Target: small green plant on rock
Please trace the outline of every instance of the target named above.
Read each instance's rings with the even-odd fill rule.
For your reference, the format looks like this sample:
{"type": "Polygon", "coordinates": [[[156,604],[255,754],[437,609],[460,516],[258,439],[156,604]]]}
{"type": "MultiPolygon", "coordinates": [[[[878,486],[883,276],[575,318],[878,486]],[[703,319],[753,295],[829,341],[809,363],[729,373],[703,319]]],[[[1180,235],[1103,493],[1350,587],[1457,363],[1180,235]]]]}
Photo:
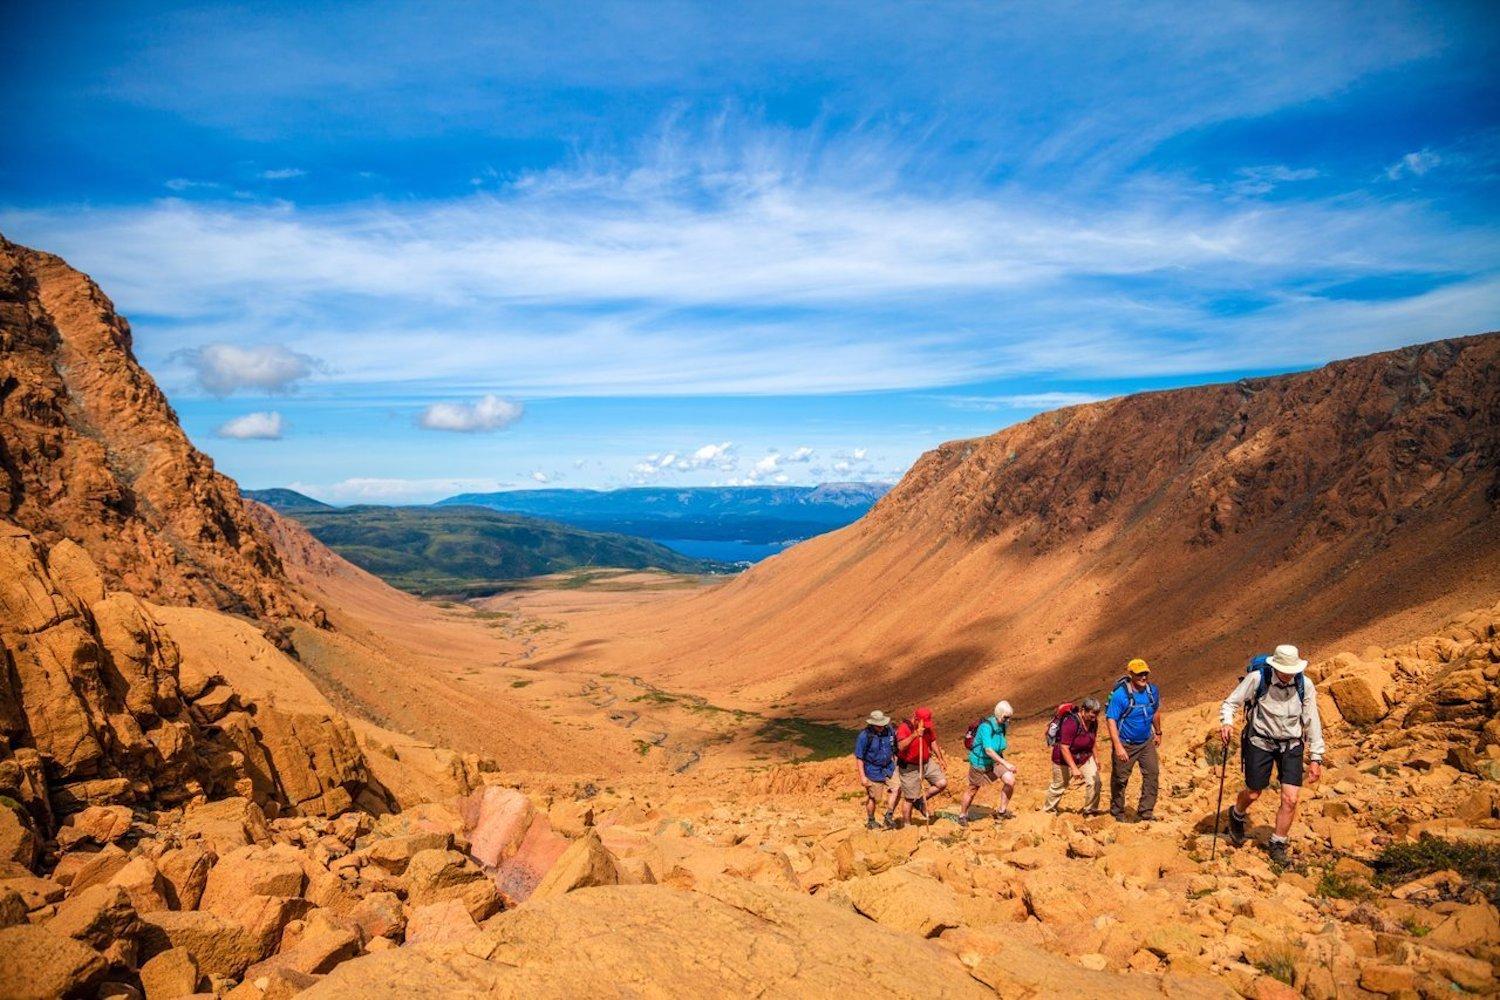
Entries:
{"type": "Polygon", "coordinates": [[[1266,974],[1290,986],[1295,987],[1295,977],[1296,963],[1301,951],[1290,942],[1282,944],[1270,947],[1260,956],[1254,960],[1252,964],[1266,974]]]}

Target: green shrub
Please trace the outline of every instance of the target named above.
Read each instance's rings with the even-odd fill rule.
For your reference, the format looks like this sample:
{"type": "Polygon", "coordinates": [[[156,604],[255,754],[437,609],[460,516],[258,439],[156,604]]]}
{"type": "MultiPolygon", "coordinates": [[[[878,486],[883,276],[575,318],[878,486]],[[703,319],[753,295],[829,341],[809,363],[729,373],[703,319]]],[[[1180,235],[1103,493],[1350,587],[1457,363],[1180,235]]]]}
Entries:
{"type": "Polygon", "coordinates": [[[1296,961],[1301,951],[1291,943],[1287,943],[1270,947],[1258,958],[1252,964],[1266,974],[1290,986],[1295,987],[1295,971],[1296,961]]]}
{"type": "Polygon", "coordinates": [[[1370,898],[1374,894],[1370,886],[1361,879],[1348,876],[1330,869],[1324,869],[1317,885],[1317,894],[1321,897],[1356,900],[1370,898]]]}
{"type": "Polygon", "coordinates": [[[1394,843],[1386,847],[1374,863],[1379,883],[1387,885],[1401,884],[1438,871],[1452,870],[1485,893],[1490,899],[1500,905],[1500,848],[1495,845],[1448,840],[1424,834],[1417,841],[1394,843]]]}

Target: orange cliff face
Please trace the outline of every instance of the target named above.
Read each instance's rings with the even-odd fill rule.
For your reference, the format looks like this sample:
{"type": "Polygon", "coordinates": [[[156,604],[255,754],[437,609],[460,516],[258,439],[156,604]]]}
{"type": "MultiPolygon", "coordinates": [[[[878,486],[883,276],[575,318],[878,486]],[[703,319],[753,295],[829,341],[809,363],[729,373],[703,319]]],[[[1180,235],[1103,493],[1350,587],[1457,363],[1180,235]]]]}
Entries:
{"type": "Polygon", "coordinates": [[[130,327],[96,285],[57,257],[13,244],[0,237],[0,443],[0,516],[28,530],[47,545],[67,537],[83,545],[98,564],[110,586],[163,602],[195,604],[261,617],[316,614],[289,587],[274,549],[246,512],[236,484],[190,443],[162,392],[132,356],[130,327]]]}
{"type": "Polygon", "coordinates": [[[587,633],[612,637],[559,648],[555,661],[586,670],[608,658],[629,658],[659,683],[753,705],[852,719],[878,705],[898,713],[925,701],[969,710],[1007,696],[1023,714],[1044,714],[1056,701],[1109,685],[1132,655],[1148,658],[1172,698],[1224,688],[1251,654],[1290,641],[1317,654],[1331,643],[1390,641],[1432,629],[1458,610],[1494,601],[1500,574],[1500,334],[1439,342],[1331,364],[1316,371],[1127,397],[1047,413],[983,439],[948,443],[924,455],[894,490],[857,524],[794,547],[725,586],[643,614],[604,615],[587,633]]]}

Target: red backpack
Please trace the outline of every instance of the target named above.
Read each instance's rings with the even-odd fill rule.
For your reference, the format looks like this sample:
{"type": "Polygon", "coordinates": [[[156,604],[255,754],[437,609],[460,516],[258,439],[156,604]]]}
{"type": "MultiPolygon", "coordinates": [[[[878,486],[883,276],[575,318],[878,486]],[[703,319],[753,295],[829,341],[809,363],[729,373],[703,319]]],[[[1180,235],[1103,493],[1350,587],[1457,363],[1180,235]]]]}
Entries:
{"type": "Polygon", "coordinates": [[[1060,739],[1061,726],[1066,717],[1075,713],[1076,708],[1073,703],[1065,702],[1058,706],[1053,718],[1046,729],[1046,743],[1048,747],[1056,746],[1060,739]]]}

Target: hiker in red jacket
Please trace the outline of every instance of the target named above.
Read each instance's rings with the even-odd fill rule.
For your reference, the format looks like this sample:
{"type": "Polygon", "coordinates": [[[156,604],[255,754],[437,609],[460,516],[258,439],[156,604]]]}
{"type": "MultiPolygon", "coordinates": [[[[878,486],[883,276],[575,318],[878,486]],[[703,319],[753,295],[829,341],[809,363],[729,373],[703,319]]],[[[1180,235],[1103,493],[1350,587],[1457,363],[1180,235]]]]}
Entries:
{"type": "Polygon", "coordinates": [[[1086,789],[1082,813],[1087,816],[1099,813],[1101,783],[1095,751],[1101,702],[1089,696],[1075,708],[1065,706],[1057,723],[1057,737],[1052,749],[1052,780],[1045,799],[1044,812],[1056,813],[1062,798],[1072,784],[1080,784],[1086,789]]]}
{"type": "Polygon", "coordinates": [[[947,780],[943,769],[947,759],[937,742],[931,709],[926,707],[916,709],[913,719],[903,722],[897,730],[897,747],[898,769],[903,799],[902,824],[909,824],[913,807],[926,815],[928,802],[947,791],[947,780]],[[923,787],[924,781],[932,787],[924,794],[923,787]]]}

